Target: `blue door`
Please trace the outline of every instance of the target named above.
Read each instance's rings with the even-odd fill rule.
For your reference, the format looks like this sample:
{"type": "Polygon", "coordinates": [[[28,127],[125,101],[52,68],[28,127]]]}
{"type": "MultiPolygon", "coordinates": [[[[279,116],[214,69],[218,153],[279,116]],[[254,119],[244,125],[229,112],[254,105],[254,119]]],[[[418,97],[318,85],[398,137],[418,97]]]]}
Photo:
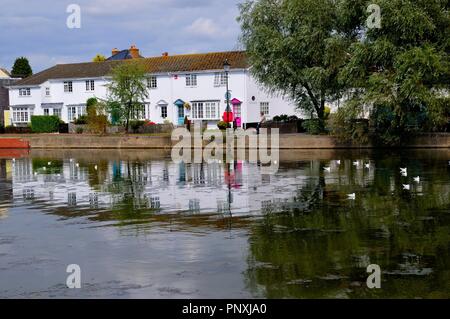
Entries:
{"type": "Polygon", "coordinates": [[[183,124],[184,126],[184,116],[185,118],[184,110],[184,106],[178,106],[178,125],[182,126],[183,124]]]}

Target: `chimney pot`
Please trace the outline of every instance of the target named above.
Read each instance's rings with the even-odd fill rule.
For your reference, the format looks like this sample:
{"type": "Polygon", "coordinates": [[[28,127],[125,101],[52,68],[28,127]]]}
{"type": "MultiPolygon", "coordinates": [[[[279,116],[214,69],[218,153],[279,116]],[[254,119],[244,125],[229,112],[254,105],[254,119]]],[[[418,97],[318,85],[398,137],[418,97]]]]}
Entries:
{"type": "Polygon", "coordinates": [[[113,48],[112,51],[112,56],[113,56],[120,52],[117,48],[113,48]]]}
{"type": "Polygon", "coordinates": [[[169,53],[167,52],[165,52],[163,53],[162,54],[163,57],[168,57],[169,55],[169,53]]]}
{"type": "Polygon", "coordinates": [[[131,45],[129,50],[130,54],[133,59],[141,57],[140,56],[139,50],[135,45],[131,45]]]}

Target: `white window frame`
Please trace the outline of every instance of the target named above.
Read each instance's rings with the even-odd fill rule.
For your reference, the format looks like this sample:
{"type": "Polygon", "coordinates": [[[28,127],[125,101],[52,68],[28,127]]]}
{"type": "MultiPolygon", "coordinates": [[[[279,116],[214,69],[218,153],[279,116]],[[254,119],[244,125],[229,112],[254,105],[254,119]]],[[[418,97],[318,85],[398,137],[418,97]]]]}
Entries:
{"type": "Polygon", "coordinates": [[[161,108],[161,118],[166,119],[168,116],[168,109],[167,105],[163,105],[159,108],[161,108]]]}
{"type": "Polygon", "coordinates": [[[224,72],[217,72],[216,74],[215,72],[214,82],[214,86],[217,87],[222,87],[226,86],[227,80],[227,74],[224,72]]]}
{"type": "Polygon", "coordinates": [[[86,88],[86,92],[96,91],[95,90],[95,80],[88,80],[86,81],[85,82],[86,88]]]}
{"type": "Polygon", "coordinates": [[[197,74],[186,74],[186,87],[197,87],[197,74]]]}
{"type": "Polygon", "coordinates": [[[12,115],[13,123],[29,123],[32,115],[33,114],[30,108],[26,107],[18,107],[16,108],[12,108],[12,115]]]}
{"type": "Polygon", "coordinates": [[[72,93],[73,91],[73,81],[65,81],[63,82],[64,86],[64,92],[67,93],[72,93]]]}
{"type": "Polygon", "coordinates": [[[260,112],[263,113],[265,114],[263,115],[270,115],[270,103],[268,102],[260,102],[260,112]]]}
{"type": "Polygon", "coordinates": [[[19,96],[22,97],[27,97],[31,96],[31,88],[20,88],[19,91],[19,96]]]}
{"type": "Polygon", "coordinates": [[[151,76],[147,78],[147,88],[152,89],[156,89],[158,86],[157,76],[151,76]]]}
{"type": "Polygon", "coordinates": [[[220,120],[220,101],[196,101],[191,103],[191,115],[192,119],[199,120],[220,120]]]}
{"type": "Polygon", "coordinates": [[[44,108],[43,111],[44,116],[50,116],[50,109],[48,108],[44,108]]]}
{"type": "Polygon", "coordinates": [[[50,87],[46,87],[45,90],[45,96],[51,96],[51,92],[50,87]]]}

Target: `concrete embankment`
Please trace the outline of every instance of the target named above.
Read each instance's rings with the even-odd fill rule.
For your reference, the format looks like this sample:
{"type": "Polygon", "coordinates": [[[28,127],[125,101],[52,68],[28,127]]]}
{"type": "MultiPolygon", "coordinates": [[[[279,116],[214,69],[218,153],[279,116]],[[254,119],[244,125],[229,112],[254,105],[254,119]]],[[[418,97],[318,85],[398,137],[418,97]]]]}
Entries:
{"type": "MultiPolygon", "coordinates": [[[[32,149],[155,149],[170,150],[178,141],[172,141],[170,136],[115,135],[102,136],[96,135],[54,134],[32,134],[28,135],[4,135],[0,136],[1,140],[19,138],[29,144],[32,149]]],[[[342,143],[332,136],[315,136],[304,134],[285,134],[280,136],[279,143],[279,149],[295,150],[293,149],[361,149],[374,148],[374,146],[369,144],[364,145],[347,143],[342,143]]],[[[401,146],[405,148],[450,148],[450,134],[446,133],[440,133],[438,134],[424,134],[410,139],[410,141],[401,146]]],[[[3,145],[7,143],[3,140],[3,145]]],[[[204,142],[203,145],[209,144],[204,142]]]]}

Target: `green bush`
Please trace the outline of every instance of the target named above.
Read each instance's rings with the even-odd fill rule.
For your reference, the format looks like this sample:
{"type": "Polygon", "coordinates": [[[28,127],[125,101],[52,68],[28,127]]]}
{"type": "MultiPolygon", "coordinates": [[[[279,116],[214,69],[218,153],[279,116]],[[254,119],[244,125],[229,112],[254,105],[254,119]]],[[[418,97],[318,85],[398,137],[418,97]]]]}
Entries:
{"type": "Polygon", "coordinates": [[[322,133],[322,131],[319,119],[306,119],[308,120],[304,120],[304,121],[302,124],[303,129],[305,129],[307,133],[314,135],[318,135],[322,133]]]}
{"type": "Polygon", "coordinates": [[[220,130],[226,130],[228,127],[228,123],[227,123],[223,121],[219,121],[217,125],[220,130]]]}
{"type": "Polygon", "coordinates": [[[76,134],[83,134],[84,130],[83,127],[77,127],[76,130],[76,134]]]}
{"type": "Polygon", "coordinates": [[[76,119],[74,120],[74,124],[79,125],[86,125],[88,121],[87,122],[88,118],[87,120],[87,115],[82,115],[80,116],[76,119]]]}
{"type": "Polygon", "coordinates": [[[49,133],[58,132],[59,130],[60,119],[56,116],[36,116],[36,115],[31,117],[31,126],[32,132],[39,133],[49,133]]]}
{"type": "Polygon", "coordinates": [[[0,134],[1,134],[5,133],[5,129],[3,124],[0,124],[0,134]]]}
{"type": "Polygon", "coordinates": [[[134,121],[130,121],[129,126],[130,124],[130,127],[135,134],[139,129],[140,128],[144,126],[146,122],[144,121],[136,120],[132,120],[134,121]]]}

